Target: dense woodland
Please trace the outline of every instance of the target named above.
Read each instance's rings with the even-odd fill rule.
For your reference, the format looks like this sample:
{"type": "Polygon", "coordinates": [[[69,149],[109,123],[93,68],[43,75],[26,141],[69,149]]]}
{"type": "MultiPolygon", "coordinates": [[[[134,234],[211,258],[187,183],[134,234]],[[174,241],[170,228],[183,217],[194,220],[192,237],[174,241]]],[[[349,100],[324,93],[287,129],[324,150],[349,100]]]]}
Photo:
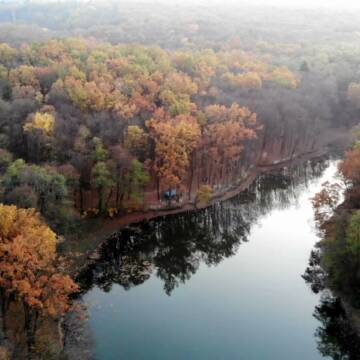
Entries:
{"type": "Polygon", "coordinates": [[[65,233],[79,227],[80,217],[112,216],[139,209],[157,209],[192,202],[204,202],[245,178],[251,167],[288,159],[309,152],[315,151],[332,142],[335,132],[330,130],[353,125],[360,106],[359,47],[353,44],[356,38],[356,25],[351,15],[346,13],[324,34],[311,16],[315,36],[311,38],[300,32],[299,25],[308,12],[292,13],[286,10],[267,9],[275,18],[264,23],[272,35],[269,39],[258,23],[265,16],[249,6],[240,17],[248,19],[240,25],[231,20],[231,9],[225,7],[214,14],[212,8],[179,6],[177,19],[174,23],[174,7],[154,5],[159,10],[154,17],[147,16],[149,5],[136,3],[132,5],[119,2],[89,3],[85,8],[82,3],[6,3],[1,4],[0,19],[6,38],[0,48],[0,135],[2,183],[2,201],[25,208],[34,207],[42,213],[55,230],[65,233]],[[336,34],[336,30],[346,19],[349,23],[340,45],[337,35],[329,42],[324,37],[336,34]],[[279,23],[290,14],[293,25],[285,40],[279,23]],[[40,42],[36,31],[28,27],[38,27],[50,33],[40,42]],[[215,34],[210,28],[219,24],[222,16],[234,26],[219,26],[215,34]],[[30,36],[25,43],[19,31],[5,32],[13,27],[30,36]],[[137,42],[144,45],[120,45],[137,42]],[[256,31],[249,31],[250,24],[256,31]]]}
{"type": "Polygon", "coordinates": [[[30,44],[15,48],[3,43],[0,49],[1,77],[1,168],[3,180],[2,197],[4,202],[38,209],[56,229],[71,226],[77,215],[90,216],[106,213],[112,217],[120,211],[138,209],[145,205],[166,206],[168,202],[158,205],[165,198],[179,202],[210,197],[213,191],[220,191],[246,176],[246,170],[258,163],[269,163],[271,159],[280,160],[318,149],[328,128],[349,125],[349,114],[356,113],[360,94],[358,83],[336,78],[336,71],[331,75],[305,59],[298,69],[290,70],[288,66],[274,61],[271,54],[256,54],[236,48],[225,51],[203,50],[194,51],[180,50],[172,51],[137,45],[112,45],[95,41],[71,38],[30,44]],[[341,102],[345,107],[344,114],[336,113],[341,102]]]}
{"type": "MultiPolygon", "coordinates": [[[[234,8],[190,5],[143,4],[135,1],[65,2],[2,1],[0,5],[0,190],[0,283],[2,294],[2,312],[19,307],[25,319],[27,352],[40,359],[41,349],[34,355],[36,331],[47,316],[60,317],[71,307],[71,296],[79,288],[68,275],[68,264],[57,244],[80,231],[93,220],[124,216],[128,212],[180,208],[186,205],[203,206],[246,180],[250,172],[300,157],[316,155],[342,143],[343,135],[360,120],[360,55],[358,14],[320,10],[316,12],[267,8],[261,11],[255,7],[234,8]]],[[[343,163],[343,174],[355,184],[359,179],[348,173],[359,160],[357,146],[343,163]]],[[[178,280],[170,278],[165,287],[170,293],[178,280]]],[[[2,321],[3,333],[8,325],[2,321]]],[[[360,288],[357,274],[355,282],[360,288]]]]}

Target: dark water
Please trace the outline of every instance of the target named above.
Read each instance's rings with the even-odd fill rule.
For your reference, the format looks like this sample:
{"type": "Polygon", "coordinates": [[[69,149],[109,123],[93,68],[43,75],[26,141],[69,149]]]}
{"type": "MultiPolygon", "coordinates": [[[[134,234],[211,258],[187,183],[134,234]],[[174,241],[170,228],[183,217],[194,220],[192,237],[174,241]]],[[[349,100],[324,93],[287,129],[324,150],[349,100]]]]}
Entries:
{"type": "Polygon", "coordinates": [[[88,305],[89,321],[94,342],[94,354],[97,359],[115,360],[122,359],[274,359],[311,360],[327,358],[350,359],[346,350],[347,331],[339,341],[336,334],[342,323],[334,318],[345,319],[339,304],[329,296],[314,294],[302,278],[311,251],[318,239],[314,228],[310,198],[319,188],[321,183],[332,178],[336,169],[335,163],[310,162],[305,165],[261,177],[252,188],[233,199],[199,212],[168,217],[129,228],[110,240],[103,250],[101,259],[83,274],[84,300],[88,305]],[[331,333],[328,328],[329,324],[333,326],[331,333]]]}

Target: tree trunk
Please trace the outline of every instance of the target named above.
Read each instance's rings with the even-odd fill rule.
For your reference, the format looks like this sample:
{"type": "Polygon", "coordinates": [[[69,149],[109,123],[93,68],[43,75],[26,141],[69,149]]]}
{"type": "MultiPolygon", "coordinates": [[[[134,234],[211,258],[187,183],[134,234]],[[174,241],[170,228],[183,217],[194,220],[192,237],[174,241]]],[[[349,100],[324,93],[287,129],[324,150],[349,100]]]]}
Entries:
{"type": "Polygon", "coordinates": [[[160,180],[158,176],[156,178],[156,182],[157,192],[158,200],[160,200],[160,180]]]}
{"type": "Polygon", "coordinates": [[[3,340],[6,338],[7,327],[6,326],[6,316],[5,318],[7,307],[7,296],[5,290],[2,288],[0,288],[1,306],[1,312],[2,324],[1,322],[2,330],[2,335],[0,339],[3,340]]]}
{"type": "Polygon", "coordinates": [[[193,180],[194,174],[194,153],[191,157],[190,166],[190,182],[189,186],[188,195],[189,201],[191,198],[191,193],[193,180]]]}
{"type": "Polygon", "coordinates": [[[116,208],[119,208],[120,194],[120,186],[119,181],[117,181],[116,188],[116,197],[115,204],[116,208]]]}
{"type": "Polygon", "coordinates": [[[104,204],[103,193],[103,189],[104,188],[100,187],[98,189],[98,207],[99,213],[102,213],[104,209],[104,204]]]}
{"type": "Polygon", "coordinates": [[[25,317],[25,321],[24,325],[27,337],[27,341],[28,359],[31,360],[32,358],[32,351],[35,341],[35,336],[37,325],[38,315],[38,311],[31,309],[29,305],[24,301],[23,300],[23,305],[25,317]]]}
{"type": "Polygon", "coordinates": [[[113,192],[113,188],[111,188],[111,189],[108,196],[105,204],[106,208],[110,207],[109,206],[109,203],[111,199],[113,192]]]}

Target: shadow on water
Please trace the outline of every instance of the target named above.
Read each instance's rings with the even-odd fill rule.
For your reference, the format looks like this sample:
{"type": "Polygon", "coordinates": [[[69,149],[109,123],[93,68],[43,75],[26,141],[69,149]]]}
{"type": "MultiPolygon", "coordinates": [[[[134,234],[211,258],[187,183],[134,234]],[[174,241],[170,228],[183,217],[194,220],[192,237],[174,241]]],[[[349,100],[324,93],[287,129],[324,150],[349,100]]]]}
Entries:
{"type": "Polygon", "coordinates": [[[359,338],[350,323],[339,299],[334,297],[327,291],[322,296],[320,303],[315,309],[314,316],[321,324],[317,329],[315,335],[317,342],[319,351],[323,356],[338,360],[356,360],[360,359],[360,345],[359,338]]]}
{"type": "Polygon", "coordinates": [[[320,305],[316,306],[313,316],[322,324],[316,330],[315,335],[317,342],[317,347],[319,351],[324,357],[328,357],[335,360],[360,360],[360,339],[350,322],[339,298],[332,295],[331,291],[326,288],[325,283],[326,275],[320,265],[320,253],[318,249],[311,251],[308,268],[307,267],[303,276],[304,280],[310,285],[311,289],[314,293],[321,293],[320,305]]]}
{"type": "Polygon", "coordinates": [[[251,228],[263,216],[275,208],[281,209],[293,204],[309,181],[320,176],[328,164],[324,161],[309,161],[305,165],[290,168],[286,168],[279,172],[269,173],[259,177],[248,190],[227,201],[218,203],[203,210],[159,218],[155,220],[139,223],[124,229],[109,239],[100,250],[101,257],[96,263],[91,265],[78,278],[84,293],[95,286],[109,292],[114,284],[119,284],[127,290],[143,283],[150,278],[150,274],[155,271],[157,277],[163,281],[165,291],[169,296],[176,287],[190,279],[192,275],[196,273],[201,263],[214,267],[225,259],[235,255],[241,243],[248,241],[251,228]]]}
{"type": "MultiPolygon", "coordinates": [[[[151,276],[155,276],[162,281],[164,290],[169,296],[178,287],[188,281],[197,271],[201,264],[216,266],[224,260],[236,254],[242,243],[248,241],[251,229],[262,217],[274,209],[282,209],[294,204],[312,179],[319,178],[328,165],[328,161],[310,161],[303,165],[284,169],[278,172],[270,173],[259,177],[248,190],[227,201],[218,203],[206,209],[196,212],[164,217],[155,220],[139,223],[124,229],[109,239],[101,249],[99,259],[88,267],[78,278],[84,294],[96,286],[108,293],[115,283],[127,290],[145,283],[151,276]]],[[[333,359],[357,359],[360,353],[359,340],[351,328],[339,301],[324,292],[319,305],[315,308],[314,316],[321,324],[315,333],[320,353],[333,359]]],[[[313,290],[318,291],[315,285],[313,290]]]]}

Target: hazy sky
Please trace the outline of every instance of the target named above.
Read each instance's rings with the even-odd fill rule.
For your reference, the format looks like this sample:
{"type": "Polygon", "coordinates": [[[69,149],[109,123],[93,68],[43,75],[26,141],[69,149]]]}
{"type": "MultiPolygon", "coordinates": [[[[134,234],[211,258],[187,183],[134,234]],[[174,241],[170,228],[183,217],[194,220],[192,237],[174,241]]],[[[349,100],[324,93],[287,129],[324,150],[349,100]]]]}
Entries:
{"type": "MultiPolygon", "coordinates": [[[[360,10],[360,0],[120,0],[123,2],[132,2],[161,3],[163,2],[167,4],[192,4],[213,5],[223,5],[229,4],[246,5],[276,6],[298,8],[333,8],[346,10],[355,8],[360,10]]],[[[116,1],[114,0],[29,0],[35,2],[64,1],[81,1],[86,3],[94,1],[99,2],[116,1]]],[[[11,0],[0,0],[1,1],[11,2],[11,0]]]]}
{"type": "Polygon", "coordinates": [[[271,5],[299,7],[325,7],[348,8],[353,8],[355,7],[360,8],[360,0],[266,0],[255,0],[252,2],[262,4],[271,5]]]}
{"type": "MultiPolygon", "coordinates": [[[[190,3],[192,4],[201,3],[205,5],[208,4],[236,4],[240,5],[242,4],[274,6],[299,7],[304,7],[308,8],[312,7],[333,8],[344,9],[360,8],[360,0],[180,0],[167,0],[166,3],[171,3],[172,1],[175,3],[190,3]]],[[[152,0],[141,0],[148,2],[155,2],[152,0]]],[[[154,0],[157,2],[160,0],[154,0]]]]}

